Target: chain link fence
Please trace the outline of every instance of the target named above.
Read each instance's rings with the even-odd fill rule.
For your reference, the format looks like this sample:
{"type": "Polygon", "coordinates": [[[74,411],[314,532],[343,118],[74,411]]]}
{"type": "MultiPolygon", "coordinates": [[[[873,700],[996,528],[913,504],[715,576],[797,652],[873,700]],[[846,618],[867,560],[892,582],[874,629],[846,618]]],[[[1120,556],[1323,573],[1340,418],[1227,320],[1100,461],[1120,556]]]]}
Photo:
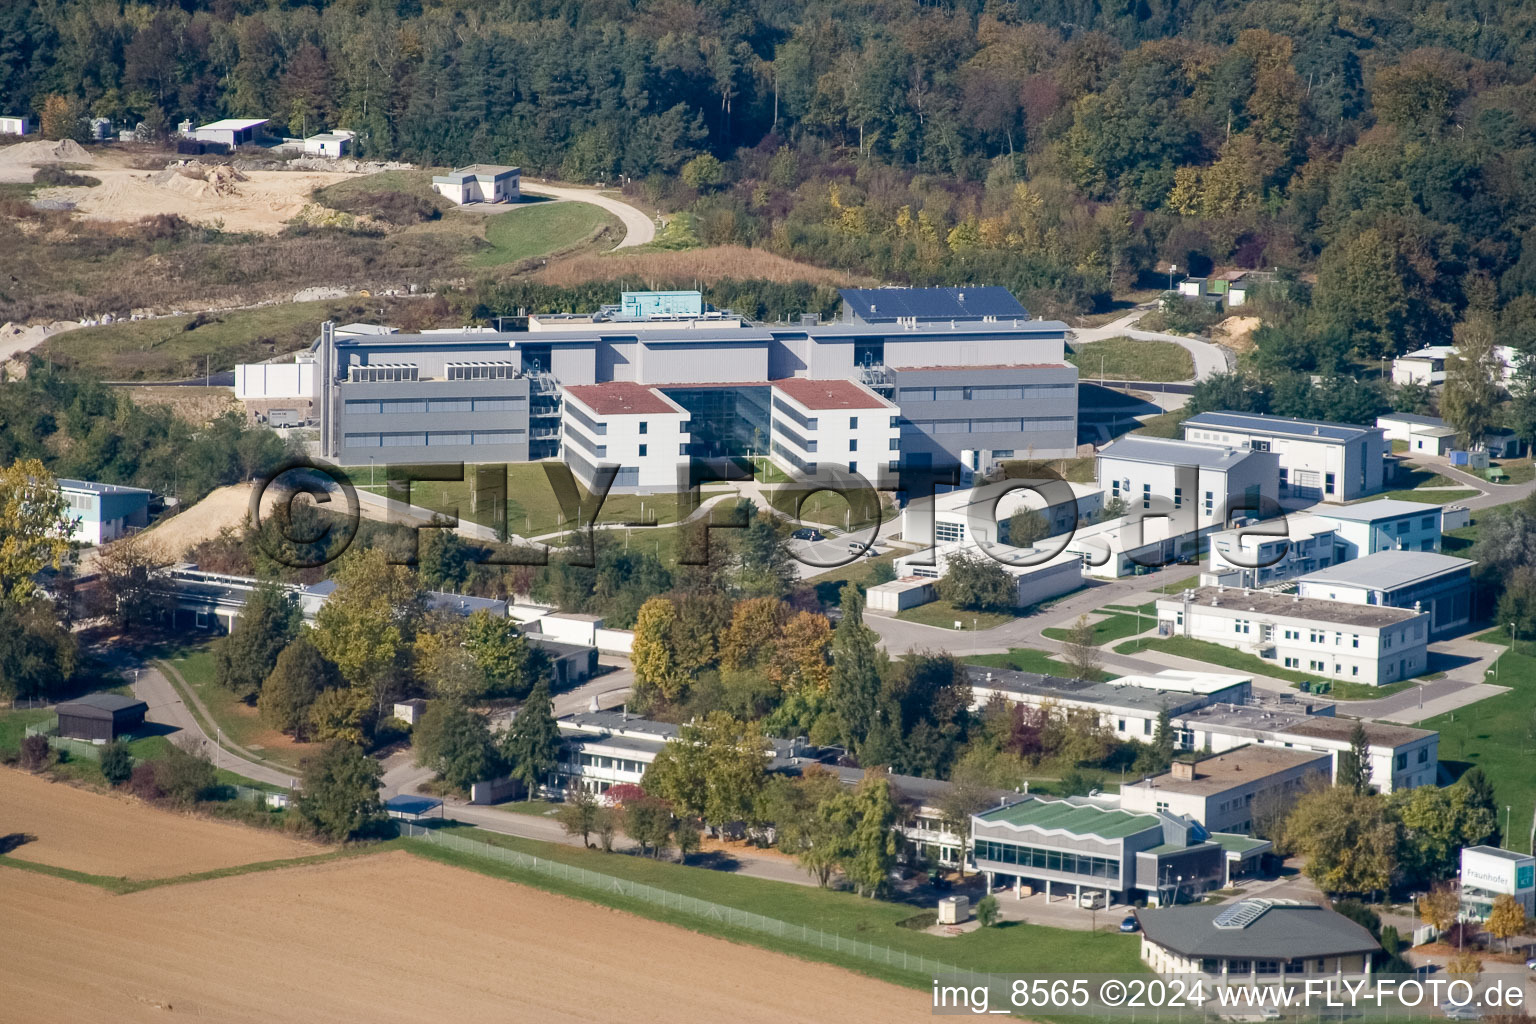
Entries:
{"type": "Polygon", "coordinates": [[[664,889],[577,867],[400,821],[401,834],[453,851],[490,860],[601,892],[608,892],[688,915],[742,929],[929,977],[974,978],[985,984],[985,976],[930,958],[787,922],[664,889]]]}

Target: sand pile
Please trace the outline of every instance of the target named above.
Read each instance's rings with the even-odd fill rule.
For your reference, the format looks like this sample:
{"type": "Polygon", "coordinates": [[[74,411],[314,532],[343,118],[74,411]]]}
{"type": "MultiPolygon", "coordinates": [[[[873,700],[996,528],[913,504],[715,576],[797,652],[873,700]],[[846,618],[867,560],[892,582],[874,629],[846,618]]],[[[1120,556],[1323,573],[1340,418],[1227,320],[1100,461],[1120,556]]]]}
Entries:
{"type": "Polygon", "coordinates": [[[195,198],[212,198],[231,197],[239,195],[238,184],[248,180],[247,176],[230,165],[206,165],[195,163],[187,163],[172,166],[153,176],[152,182],[175,192],[195,198]]]}
{"type": "Polygon", "coordinates": [[[0,326],[0,361],[11,359],[30,351],[47,338],[55,334],[79,328],[81,324],[71,321],[57,321],[50,324],[42,324],[30,326],[8,322],[0,326]]]}
{"type": "Polygon", "coordinates": [[[1212,333],[1212,340],[1238,351],[1246,351],[1254,346],[1250,335],[1261,325],[1261,318],[1252,316],[1231,316],[1218,323],[1212,333]]]}
{"type": "Polygon", "coordinates": [[[0,166],[37,166],[50,163],[74,163],[91,164],[95,158],[83,147],[73,140],[50,141],[40,140],[0,148],[0,166]]]}

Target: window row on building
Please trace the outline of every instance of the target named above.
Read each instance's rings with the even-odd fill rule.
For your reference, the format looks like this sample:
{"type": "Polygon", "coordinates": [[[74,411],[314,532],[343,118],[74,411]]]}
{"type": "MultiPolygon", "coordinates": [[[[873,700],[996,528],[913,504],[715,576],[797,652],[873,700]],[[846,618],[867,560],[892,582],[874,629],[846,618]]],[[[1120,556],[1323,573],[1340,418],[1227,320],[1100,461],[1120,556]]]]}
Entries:
{"type": "Polygon", "coordinates": [[[418,413],[448,413],[510,411],[521,412],[527,410],[527,399],[522,396],[502,396],[504,397],[449,398],[349,399],[344,406],[348,414],[381,414],[394,415],[418,413]]]}
{"type": "Polygon", "coordinates": [[[975,844],[975,856],[977,860],[985,860],[997,863],[1017,865],[1022,868],[1033,868],[1118,882],[1120,875],[1119,860],[1061,850],[985,840],[977,840],[975,844]]]}
{"type": "Polygon", "coordinates": [[[348,433],[344,435],[344,448],[438,447],[457,446],[482,446],[520,444],[527,442],[527,432],[521,427],[501,430],[481,431],[378,432],[348,433]]]}
{"type": "Polygon", "coordinates": [[[1075,429],[1075,419],[1069,416],[1031,417],[997,419],[902,420],[903,430],[937,434],[974,433],[1002,433],[1039,430],[1043,431],[1075,429]]]}
{"type": "Polygon", "coordinates": [[[1069,392],[1075,393],[1077,386],[1075,382],[1017,385],[903,387],[899,391],[899,402],[903,404],[910,402],[937,401],[1033,400],[1062,397],[1069,392]]]}

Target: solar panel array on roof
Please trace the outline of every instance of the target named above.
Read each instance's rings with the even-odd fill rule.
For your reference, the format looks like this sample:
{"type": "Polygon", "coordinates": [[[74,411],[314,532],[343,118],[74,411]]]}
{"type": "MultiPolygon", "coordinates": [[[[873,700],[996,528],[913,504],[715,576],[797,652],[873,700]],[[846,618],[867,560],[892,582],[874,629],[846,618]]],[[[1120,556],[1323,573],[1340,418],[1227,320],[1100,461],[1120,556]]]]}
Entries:
{"type": "Polygon", "coordinates": [[[839,292],[855,318],[867,323],[888,322],[901,319],[936,320],[1026,319],[1028,312],[1007,289],[999,286],[931,288],[844,289],[839,292]]]}

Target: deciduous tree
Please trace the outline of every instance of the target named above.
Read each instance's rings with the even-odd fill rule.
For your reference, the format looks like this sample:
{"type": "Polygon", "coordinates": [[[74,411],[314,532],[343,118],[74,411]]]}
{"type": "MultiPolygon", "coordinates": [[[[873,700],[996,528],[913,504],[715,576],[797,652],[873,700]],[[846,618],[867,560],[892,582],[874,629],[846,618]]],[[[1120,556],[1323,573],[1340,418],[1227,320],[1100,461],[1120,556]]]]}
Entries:
{"type": "Polygon", "coordinates": [[[242,696],[254,695],[274,669],[280,654],[297,635],[302,624],[302,616],[297,603],[291,594],[274,585],[268,584],[257,587],[246,602],[231,633],[216,642],[214,648],[215,674],[221,685],[242,696]]]}
{"type": "Polygon", "coordinates": [[[1082,680],[1096,680],[1102,664],[1102,654],[1094,644],[1094,626],[1084,613],[1067,630],[1067,636],[1063,643],[1063,656],[1070,667],[1074,678],[1082,680]]]}
{"type": "Polygon", "coordinates": [[[323,656],[306,635],[300,635],[279,654],[273,669],[261,686],[258,707],[263,721],[271,727],[303,741],[311,735],[311,708],[321,693],[340,684],[340,679],[333,665],[323,656]]]}
{"type": "Polygon", "coordinates": [[[687,678],[679,665],[674,645],[673,631],[677,618],[677,610],[671,601],[661,596],[645,601],[637,616],[631,657],[635,678],[634,691],[637,702],[643,706],[654,700],[673,701],[680,697],[687,684],[687,678]]]}
{"type": "Polygon", "coordinates": [[[333,741],[317,756],[306,759],[303,768],[302,792],[297,807],[300,817],[322,834],[336,840],[361,838],[373,832],[386,820],[378,789],[382,776],[382,766],[358,746],[341,741],[333,741]]]}
{"type": "Polygon", "coordinates": [[[1282,839],[1286,852],[1307,857],[1305,871],[1326,893],[1369,894],[1389,890],[1397,876],[1401,826],[1388,815],[1385,798],[1372,794],[1361,794],[1340,785],[1321,790],[1302,796],[1285,822],[1282,839]]]}
{"type": "Polygon", "coordinates": [[[940,597],[962,610],[997,611],[1011,610],[1014,606],[1016,587],[1014,580],[1001,563],[982,555],[955,551],[949,558],[945,573],[938,583],[940,597]]]}
{"type": "Polygon", "coordinates": [[[26,604],[38,595],[34,577],[45,567],[61,569],[70,557],[73,520],[56,480],[37,459],[22,459],[0,471],[0,602],[13,606],[26,604]]]}

